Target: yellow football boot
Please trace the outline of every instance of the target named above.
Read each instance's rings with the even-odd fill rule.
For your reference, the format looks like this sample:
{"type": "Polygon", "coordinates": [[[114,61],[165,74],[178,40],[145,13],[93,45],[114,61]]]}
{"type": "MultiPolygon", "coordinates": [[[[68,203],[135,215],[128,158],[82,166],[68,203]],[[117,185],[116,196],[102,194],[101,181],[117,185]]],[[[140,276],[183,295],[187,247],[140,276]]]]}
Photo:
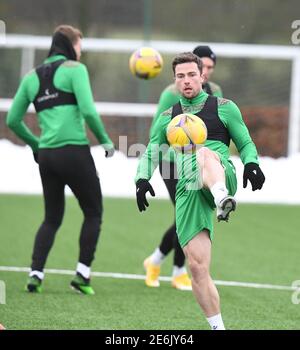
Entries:
{"type": "Polygon", "coordinates": [[[180,290],[187,291],[191,291],[192,289],[192,283],[187,273],[184,273],[182,274],[172,278],[172,286],[177,289],[180,290]]]}
{"type": "Polygon", "coordinates": [[[160,286],[159,279],[158,280],[160,273],[160,267],[161,266],[152,264],[150,260],[150,257],[149,257],[145,259],[143,264],[146,272],[146,276],[145,283],[148,287],[158,287],[160,286]]]}

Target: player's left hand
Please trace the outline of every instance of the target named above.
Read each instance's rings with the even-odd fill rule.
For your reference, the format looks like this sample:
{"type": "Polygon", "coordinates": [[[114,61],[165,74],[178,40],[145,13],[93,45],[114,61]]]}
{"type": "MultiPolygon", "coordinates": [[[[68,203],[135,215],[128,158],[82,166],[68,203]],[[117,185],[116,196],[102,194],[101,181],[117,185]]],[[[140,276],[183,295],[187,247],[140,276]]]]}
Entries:
{"type": "Polygon", "coordinates": [[[252,191],[259,190],[262,188],[265,181],[265,177],[261,169],[258,164],[254,163],[247,163],[244,168],[243,181],[243,188],[246,188],[248,179],[252,186],[252,191]]]}

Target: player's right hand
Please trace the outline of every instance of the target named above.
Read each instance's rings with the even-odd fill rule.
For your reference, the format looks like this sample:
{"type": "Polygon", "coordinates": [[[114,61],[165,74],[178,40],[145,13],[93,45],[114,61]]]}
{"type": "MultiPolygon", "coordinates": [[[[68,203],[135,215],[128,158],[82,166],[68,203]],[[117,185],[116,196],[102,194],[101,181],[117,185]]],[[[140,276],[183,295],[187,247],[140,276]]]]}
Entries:
{"type": "Polygon", "coordinates": [[[105,157],[108,158],[112,157],[114,155],[115,151],[115,149],[113,148],[109,150],[105,150],[105,157]]]}
{"type": "Polygon", "coordinates": [[[155,196],[155,193],[151,185],[148,180],[144,179],[139,179],[136,183],[136,195],[137,205],[140,212],[145,211],[149,204],[146,198],[146,193],[149,191],[152,196],[155,196]]]}

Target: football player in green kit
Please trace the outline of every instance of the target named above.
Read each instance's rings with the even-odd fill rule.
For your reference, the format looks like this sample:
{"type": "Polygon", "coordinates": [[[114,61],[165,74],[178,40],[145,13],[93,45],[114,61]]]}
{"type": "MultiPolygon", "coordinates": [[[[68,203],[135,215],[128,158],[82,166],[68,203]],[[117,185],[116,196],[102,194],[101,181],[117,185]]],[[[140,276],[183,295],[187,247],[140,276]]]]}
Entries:
{"type": "Polygon", "coordinates": [[[93,159],[90,152],[89,141],[86,134],[85,123],[87,123],[99,142],[104,147],[106,157],[112,156],[114,152],[114,145],[106,132],[100,117],[95,108],[87,69],[85,65],[79,62],[81,51],[81,43],[82,33],[77,29],[68,25],[61,25],[55,29],[50,50],[47,59],[38,67],[27,74],[23,79],[16,94],[11,108],[7,116],[7,124],[16,134],[21,139],[32,148],[34,159],[38,163],[42,182],[45,206],[45,218],[36,235],[32,257],[31,269],[26,288],[27,292],[41,292],[44,275],[43,271],[49,253],[54,241],[56,233],[62,222],[65,206],[64,189],[67,184],[77,199],[84,216],[79,242],[80,252],[75,276],[71,282],[71,287],[84,294],[95,294],[90,284],[90,270],[99,236],[102,219],[102,196],[99,180],[93,159]],[[23,118],[31,101],[35,106],[41,131],[40,138],[33,134],[24,123],[23,118]]]}
{"type": "MultiPolygon", "coordinates": [[[[148,287],[160,287],[159,278],[161,265],[169,253],[174,249],[173,267],[172,276],[172,286],[179,290],[192,290],[191,280],[188,275],[185,265],[185,257],[182,249],[179,243],[176,231],[176,223],[174,222],[165,232],[159,245],[150,256],[145,259],[144,263],[144,267],[146,271],[146,275],[145,282],[148,287]]],[[[216,56],[209,46],[198,45],[192,52],[202,59],[202,74],[203,80],[202,89],[210,95],[222,97],[222,91],[219,85],[211,81],[211,77],[214,71],[216,63],[216,56]]],[[[168,191],[173,204],[175,207],[175,196],[178,176],[175,161],[174,150],[170,149],[159,164],[159,169],[164,182],[168,191]]],[[[180,98],[180,94],[177,89],[175,84],[173,83],[166,87],[161,94],[155,116],[154,116],[150,133],[154,130],[154,126],[160,114],[179,102],[180,98]]]]}
{"type": "Polygon", "coordinates": [[[212,329],[219,330],[225,329],[221,314],[219,295],[210,275],[211,245],[213,238],[213,214],[216,207],[218,220],[228,220],[230,213],[237,207],[234,195],[237,189],[237,180],[234,166],[230,160],[229,146],[230,140],[234,142],[240,154],[241,159],[244,165],[243,184],[245,188],[249,179],[253,191],[262,188],[265,178],[259,166],[257,150],[250,136],[239,109],[235,103],[230,100],[209,95],[202,90],[202,63],[198,56],[192,53],[184,53],[176,56],[172,63],[176,87],[181,94],[180,102],[159,116],[152,132],[150,141],[145,152],[140,160],[135,179],[137,204],[140,211],[144,211],[148,205],[146,194],[156,195],[149,181],[163,154],[167,148],[161,146],[168,144],[166,136],[166,129],[170,121],[177,115],[183,113],[191,113],[199,116],[205,122],[208,132],[208,136],[204,146],[193,153],[176,153],[176,161],[178,172],[178,182],[176,190],[176,227],[180,244],[188,261],[192,277],[192,289],[197,301],[202,309],[212,329]]]}

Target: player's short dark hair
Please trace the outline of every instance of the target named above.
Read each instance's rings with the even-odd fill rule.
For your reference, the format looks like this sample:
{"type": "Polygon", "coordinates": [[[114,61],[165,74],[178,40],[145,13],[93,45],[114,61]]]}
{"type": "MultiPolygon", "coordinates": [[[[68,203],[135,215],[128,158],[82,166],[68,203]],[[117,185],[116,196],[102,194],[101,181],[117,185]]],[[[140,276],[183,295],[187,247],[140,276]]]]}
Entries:
{"type": "Polygon", "coordinates": [[[196,63],[200,72],[201,75],[202,73],[202,69],[203,65],[201,59],[196,55],[191,52],[183,52],[185,53],[181,53],[174,57],[172,64],[173,73],[175,74],[175,69],[178,64],[188,63],[192,62],[196,63]]]}
{"type": "Polygon", "coordinates": [[[81,31],[79,29],[72,26],[63,24],[56,27],[53,34],[59,32],[63,34],[69,39],[72,44],[73,45],[77,43],[78,39],[83,37],[83,35],[81,31]]]}

